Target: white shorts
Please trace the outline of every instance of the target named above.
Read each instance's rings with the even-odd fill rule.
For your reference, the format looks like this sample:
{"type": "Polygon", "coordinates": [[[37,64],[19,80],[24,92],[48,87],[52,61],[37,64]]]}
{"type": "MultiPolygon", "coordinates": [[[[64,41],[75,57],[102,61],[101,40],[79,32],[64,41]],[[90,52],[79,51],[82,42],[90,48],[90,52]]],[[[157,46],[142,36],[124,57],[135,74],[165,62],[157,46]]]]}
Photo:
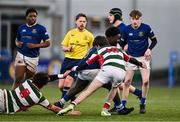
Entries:
{"type": "Polygon", "coordinates": [[[98,73],[100,69],[89,69],[87,70],[82,70],[78,72],[78,78],[80,78],[82,80],[86,80],[91,81],[95,78],[98,73]]]}
{"type": "Polygon", "coordinates": [[[99,72],[95,78],[97,80],[98,80],[104,84],[109,83],[107,82],[111,82],[112,83],[112,87],[116,87],[121,84],[124,80],[126,72],[127,71],[125,71],[122,69],[111,66],[106,66],[101,68],[99,72]]]}
{"type": "Polygon", "coordinates": [[[5,104],[4,96],[4,92],[1,88],[0,90],[0,113],[6,112],[5,111],[5,107],[4,104],[5,106],[4,102],[5,104]]]}
{"type": "Polygon", "coordinates": [[[30,57],[25,56],[18,52],[17,53],[15,60],[15,66],[26,66],[28,70],[30,70],[32,72],[36,72],[39,59],[39,57],[32,58],[30,57]]]}
{"type": "MultiPolygon", "coordinates": [[[[126,65],[126,70],[135,70],[142,69],[142,67],[136,66],[136,65],[129,62],[127,62],[126,65]]],[[[141,62],[145,62],[148,70],[149,68],[150,70],[150,60],[145,60],[145,57],[143,56],[141,57],[132,57],[141,62]]]]}

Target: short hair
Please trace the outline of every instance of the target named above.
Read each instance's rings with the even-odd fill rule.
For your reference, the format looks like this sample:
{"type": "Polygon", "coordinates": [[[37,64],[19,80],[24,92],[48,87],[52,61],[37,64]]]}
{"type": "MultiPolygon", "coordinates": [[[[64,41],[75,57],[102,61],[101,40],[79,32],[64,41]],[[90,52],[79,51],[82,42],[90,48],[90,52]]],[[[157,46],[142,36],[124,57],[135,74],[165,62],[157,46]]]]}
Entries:
{"type": "Polygon", "coordinates": [[[105,36],[96,36],[93,43],[93,46],[100,46],[101,47],[105,46],[109,46],[109,44],[105,36]]]}
{"type": "Polygon", "coordinates": [[[106,37],[110,37],[115,36],[119,34],[120,34],[120,32],[118,28],[113,26],[111,27],[109,27],[105,32],[106,37]]]}
{"type": "Polygon", "coordinates": [[[27,17],[29,13],[34,12],[37,14],[38,14],[37,10],[34,8],[28,8],[26,11],[25,17],[26,16],[27,17]]]}
{"type": "Polygon", "coordinates": [[[87,21],[87,16],[83,13],[79,13],[78,15],[77,13],[75,20],[77,20],[81,17],[85,17],[87,21]]]}
{"type": "Polygon", "coordinates": [[[43,72],[38,72],[40,73],[36,73],[33,77],[33,83],[39,88],[43,87],[45,85],[49,82],[50,78],[49,80],[49,75],[48,74],[43,72]]]}
{"type": "Polygon", "coordinates": [[[135,10],[135,9],[131,11],[129,15],[130,15],[130,17],[134,18],[138,18],[142,16],[142,14],[139,10],[135,10]]]}

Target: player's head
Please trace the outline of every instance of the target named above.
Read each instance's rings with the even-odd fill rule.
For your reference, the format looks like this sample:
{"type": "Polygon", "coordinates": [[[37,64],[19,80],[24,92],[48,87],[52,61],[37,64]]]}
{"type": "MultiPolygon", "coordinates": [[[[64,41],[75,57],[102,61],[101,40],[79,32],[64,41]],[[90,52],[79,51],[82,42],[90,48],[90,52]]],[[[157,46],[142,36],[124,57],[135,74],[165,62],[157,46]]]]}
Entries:
{"type": "Polygon", "coordinates": [[[49,75],[48,74],[43,72],[38,72],[40,73],[36,73],[33,77],[33,79],[32,79],[34,84],[40,89],[41,88],[45,85],[50,81],[49,75]]]}
{"type": "Polygon", "coordinates": [[[30,8],[26,10],[26,15],[25,13],[27,24],[30,25],[34,25],[36,23],[38,12],[37,13],[36,9],[32,8],[30,8]]]}
{"type": "Polygon", "coordinates": [[[109,46],[109,44],[106,38],[104,37],[106,36],[96,36],[93,42],[93,46],[95,46],[97,48],[107,46],[109,46]]]}
{"type": "Polygon", "coordinates": [[[120,32],[118,28],[113,26],[111,27],[109,27],[105,32],[106,37],[108,41],[111,46],[116,46],[118,41],[120,37],[120,32]]]}
{"type": "Polygon", "coordinates": [[[142,21],[142,13],[138,10],[132,10],[129,15],[130,15],[130,20],[132,24],[132,25],[134,28],[138,28],[140,25],[142,21]]]}
{"type": "Polygon", "coordinates": [[[112,8],[109,13],[108,20],[109,18],[109,22],[113,24],[118,20],[122,21],[122,13],[121,9],[117,8],[112,8]]]}
{"type": "Polygon", "coordinates": [[[87,20],[87,16],[85,14],[81,13],[80,12],[77,16],[76,14],[76,23],[75,21],[77,28],[81,31],[82,31],[86,28],[87,20]]]}

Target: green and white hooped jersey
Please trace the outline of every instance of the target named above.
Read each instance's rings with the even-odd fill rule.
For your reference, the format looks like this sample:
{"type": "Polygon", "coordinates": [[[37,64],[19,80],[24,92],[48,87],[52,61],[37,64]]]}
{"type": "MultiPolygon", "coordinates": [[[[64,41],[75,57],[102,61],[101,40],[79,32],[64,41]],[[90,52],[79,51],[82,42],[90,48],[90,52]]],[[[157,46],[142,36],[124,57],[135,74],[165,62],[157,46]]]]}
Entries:
{"type": "Polygon", "coordinates": [[[30,107],[36,104],[42,105],[42,106],[46,107],[50,104],[48,100],[43,96],[42,95],[42,94],[37,87],[33,84],[31,80],[27,80],[24,82],[18,87],[14,90],[5,90],[6,107],[6,112],[8,113],[12,113],[17,112],[23,110],[25,110],[30,107]]]}
{"type": "Polygon", "coordinates": [[[99,49],[97,53],[98,53],[98,55],[102,56],[103,60],[103,62],[101,66],[103,67],[108,66],[110,66],[114,67],[119,68],[125,71],[125,63],[122,49],[118,47],[112,46],[107,46],[109,47],[104,47],[99,49]]]}

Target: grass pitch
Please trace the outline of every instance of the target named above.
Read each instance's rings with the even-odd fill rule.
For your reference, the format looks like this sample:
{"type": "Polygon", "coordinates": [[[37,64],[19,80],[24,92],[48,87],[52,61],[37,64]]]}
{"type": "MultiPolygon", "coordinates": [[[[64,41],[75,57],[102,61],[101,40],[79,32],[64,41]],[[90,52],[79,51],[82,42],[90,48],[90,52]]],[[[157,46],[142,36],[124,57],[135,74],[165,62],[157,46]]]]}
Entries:
{"type": "MultiPolygon", "coordinates": [[[[40,106],[34,106],[27,111],[25,112],[20,112],[13,115],[0,114],[0,121],[63,121],[61,122],[68,121],[101,121],[105,121],[109,122],[116,121],[180,121],[180,87],[172,88],[171,89],[164,87],[150,87],[147,103],[147,113],[145,114],[139,114],[139,101],[135,96],[131,94],[129,97],[128,104],[127,102],[128,107],[129,107],[133,106],[135,109],[131,114],[127,115],[113,115],[110,117],[101,117],[100,114],[103,103],[107,94],[107,90],[101,89],[97,91],[76,108],[76,110],[78,110],[82,112],[82,116],[58,116],[50,111],[47,110],[40,106]]],[[[59,96],[59,92],[58,88],[54,85],[51,84],[46,86],[42,89],[43,94],[47,97],[47,99],[52,103],[58,100],[59,96]]],[[[6,88],[10,89],[10,85],[1,85],[0,84],[1,88],[6,88]]]]}

